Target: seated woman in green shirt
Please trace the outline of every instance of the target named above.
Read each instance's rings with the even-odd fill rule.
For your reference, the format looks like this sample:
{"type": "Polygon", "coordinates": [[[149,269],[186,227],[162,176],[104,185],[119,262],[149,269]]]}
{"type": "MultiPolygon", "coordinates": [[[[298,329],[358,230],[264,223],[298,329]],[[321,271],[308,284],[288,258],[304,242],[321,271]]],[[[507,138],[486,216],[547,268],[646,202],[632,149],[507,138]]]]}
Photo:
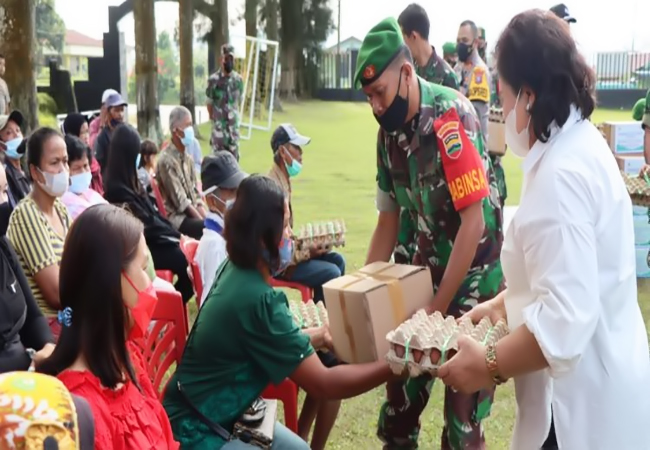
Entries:
{"type": "MultiPolygon", "coordinates": [[[[277,384],[289,377],[311,397],[330,400],[350,398],[368,391],[386,382],[393,375],[385,361],[356,365],[342,365],[327,369],[314,352],[314,347],[332,347],[328,331],[324,329],[310,337],[299,330],[292,318],[285,294],[268,285],[271,275],[282,271],[291,260],[291,242],[288,235],[289,208],[282,190],[272,179],[254,174],[241,183],[235,203],[226,216],[224,233],[229,257],[221,267],[190,333],[182,360],[170,382],[163,403],[171,421],[174,435],[184,450],[205,449],[241,450],[254,448],[240,441],[226,442],[201,421],[193,407],[211,421],[231,432],[235,423],[261,393],[269,383],[277,384]],[[179,383],[184,395],[178,390],[179,383]]],[[[291,449],[296,450],[309,449],[309,445],[282,425],[276,423],[273,450],[291,449]]]]}

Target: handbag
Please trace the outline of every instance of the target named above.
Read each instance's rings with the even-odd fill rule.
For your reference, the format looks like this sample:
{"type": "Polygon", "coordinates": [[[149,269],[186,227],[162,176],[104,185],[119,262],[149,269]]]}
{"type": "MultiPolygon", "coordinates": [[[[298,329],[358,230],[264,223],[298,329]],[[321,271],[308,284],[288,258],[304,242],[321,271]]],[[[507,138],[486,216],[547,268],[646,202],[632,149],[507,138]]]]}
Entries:
{"type": "Polygon", "coordinates": [[[179,381],[176,384],[180,396],[196,417],[214,433],[227,442],[237,439],[244,443],[257,447],[264,450],[270,450],[272,444],[277,412],[277,400],[268,401],[260,398],[256,400],[242,417],[237,421],[231,434],[219,424],[213,421],[200,412],[196,406],[190,400],[179,381]],[[260,408],[262,411],[260,415],[260,408]]]}

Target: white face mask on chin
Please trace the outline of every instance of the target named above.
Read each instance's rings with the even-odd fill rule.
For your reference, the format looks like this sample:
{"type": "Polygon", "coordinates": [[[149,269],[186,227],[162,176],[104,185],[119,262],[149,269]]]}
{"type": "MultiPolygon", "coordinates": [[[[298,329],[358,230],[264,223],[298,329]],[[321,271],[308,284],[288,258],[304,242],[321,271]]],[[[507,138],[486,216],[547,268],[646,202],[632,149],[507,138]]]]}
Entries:
{"type": "MultiPolygon", "coordinates": [[[[529,142],[530,142],[529,129],[531,119],[530,115],[526,127],[520,132],[517,131],[517,105],[521,92],[521,88],[518,93],[515,105],[505,119],[505,138],[508,148],[518,157],[523,158],[527,155],[530,149],[529,142]]],[[[528,112],[529,104],[526,109],[528,112]]]]}

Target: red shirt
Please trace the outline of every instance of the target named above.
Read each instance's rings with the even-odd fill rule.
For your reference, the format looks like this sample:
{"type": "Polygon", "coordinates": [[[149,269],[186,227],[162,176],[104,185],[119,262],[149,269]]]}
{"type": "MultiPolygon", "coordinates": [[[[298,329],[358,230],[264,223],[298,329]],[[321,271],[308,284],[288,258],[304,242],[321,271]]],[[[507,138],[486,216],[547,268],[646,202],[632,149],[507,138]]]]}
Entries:
{"type": "Polygon", "coordinates": [[[89,371],[79,371],[67,370],[59,374],[58,378],[63,382],[70,392],[85,398],[90,405],[95,420],[95,450],[102,450],[176,450],[180,445],[174,441],[169,420],[148,377],[140,350],[132,342],[127,344],[138,382],[142,391],[129,380],[116,391],[103,387],[100,380],[89,371]]]}

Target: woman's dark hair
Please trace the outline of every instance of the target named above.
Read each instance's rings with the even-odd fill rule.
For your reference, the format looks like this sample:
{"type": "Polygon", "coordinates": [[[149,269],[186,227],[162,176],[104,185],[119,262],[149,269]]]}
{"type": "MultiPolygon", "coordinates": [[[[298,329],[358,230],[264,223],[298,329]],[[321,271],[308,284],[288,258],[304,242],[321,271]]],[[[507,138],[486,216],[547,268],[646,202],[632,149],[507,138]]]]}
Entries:
{"type": "Polygon", "coordinates": [[[136,129],[127,124],[119,124],[112,133],[109,151],[107,167],[106,185],[113,183],[118,183],[126,185],[138,194],[144,194],[144,190],[137,176],[136,160],[141,148],[141,139],[136,129]]]}
{"type": "Polygon", "coordinates": [[[35,131],[29,136],[27,144],[27,162],[28,168],[31,164],[39,169],[44,148],[47,141],[56,136],[61,137],[61,135],[57,130],[47,127],[41,127],[35,131]]]}
{"type": "Polygon", "coordinates": [[[83,141],[74,135],[68,133],[64,138],[66,144],[69,164],[82,159],[85,155],[87,157],[89,165],[92,161],[92,153],[90,149],[83,141]]]}
{"type": "Polygon", "coordinates": [[[73,113],[67,115],[62,125],[62,130],[65,135],[73,135],[79,138],[80,134],[82,125],[87,122],[87,117],[81,114],[77,113],[73,113]]]}
{"type": "Polygon", "coordinates": [[[143,224],[125,210],[109,204],[102,204],[89,207],[74,221],[67,235],[60,267],[59,290],[62,308],[72,308],[72,318],[70,326],[64,326],[52,355],[36,367],[38,371],[55,376],[72,365],[79,356],[83,355],[90,371],[100,380],[102,385],[112,389],[125,380],[124,373],[137,385],[136,377],[127,351],[126,336],[129,320],[129,313],[122,297],[121,276],[128,265],[134,259],[143,230],[143,224]]]}
{"type": "Polygon", "coordinates": [[[139,167],[145,167],[148,158],[153,155],[157,155],[159,151],[158,146],[152,140],[146,139],[142,141],[140,150],[141,154],[141,158],[140,162],[139,167]]]}
{"type": "Polygon", "coordinates": [[[595,108],[595,75],[579,51],[566,23],[550,12],[535,9],[520,13],[512,19],[500,37],[496,47],[498,72],[501,79],[509,85],[517,92],[521,89],[530,89],[535,95],[535,100],[530,110],[531,120],[536,139],[546,143],[550,135],[550,125],[555,121],[561,128],[569,117],[571,105],[575,105],[580,111],[583,119],[590,117],[595,108]]]}
{"type": "Polygon", "coordinates": [[[285,195],[282,189],[277,182],[265,176],[259,175],[252,175],[242,181],[237,191],[237,197],[231,210],[226,214],[224,232],[229,259],[240,268],[249,269],[257,269],[259,261],[263,256],[264,250],[268,251],[272,262],[278,261],[279,253],[279,246],[284,229],[285,195]]]}

